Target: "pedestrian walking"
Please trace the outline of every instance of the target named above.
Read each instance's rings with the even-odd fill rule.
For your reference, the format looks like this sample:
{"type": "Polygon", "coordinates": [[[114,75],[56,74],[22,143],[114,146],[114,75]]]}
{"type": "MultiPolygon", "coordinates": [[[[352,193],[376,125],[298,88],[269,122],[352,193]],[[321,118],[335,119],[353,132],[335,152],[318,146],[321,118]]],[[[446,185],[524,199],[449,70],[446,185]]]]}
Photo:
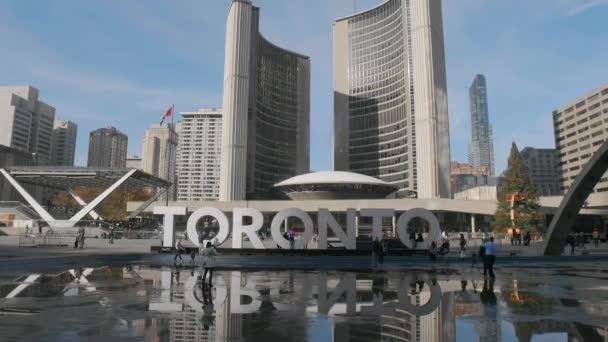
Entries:
{"type": "Polygon", "coordinates": [[[508,235],[510,239],[511,245],[512,246],[514,245],[514,241],[515,237],[514,229],[513,228],[509,228],[508,231],[508,235]]]}
{"type": "Polygon", "coordinates": [[[294,249],[295,245],[295,231],[292,227],[289,232],[289,235],[290,249],[294,249]]]}
{"type": "Polygon", "coordinates": [[[419,232],[417,237],[416,240],[416,244],[417,246],[419,242],[420,243],[424,242],[424,238],[421,232],[419,232]]]}
{"type": "Polygon", "coordinates": [[[519,246],[523,245],[522,244],[522,233],[521,228],[517,227],[519,228],[516,228],[516,233],[517,241],[516,241],[519,246]]]}
{"type": "Polygon", "coordinates": [[[178,257],[180,259],[180,263],[183,263],[183,259],[181,255],[183,253],[182,240],[180,239],[178,239],[175,245],[175,252],[174,263],[178,263],[177,262],[178,257]]]}
{"type": "Polygon", "coordinates": [[[572,255],[574,255],[575,247],[576,244],[575,239],[573,235],[568,235],[568,236],[566,240],[566,246],[570,245],[571,248],[570,253],[572,255]]]}
{"type": "Polygon", "coordinates": [[[496,278],[494,273],[493,268],[496,258],[496,246],[494,242],[494,237],[490,237],[489,240],[485,242],[482,246],[484,251],[484,255],[483,259],[484,263],[484,277],[490,276],[492,278],[496,278]]]}
{"type": "Polygon", "coordinates": [[[203,252],[203,265],[204,271],[202,280],[204,284],[206,277],[207,273],[209,273],[209,285],[213,284],[212,283],[212,275],[213,269],[215,262],[215,256],[219,255],[214,244],[208,241],[203,252]]]}
{"type": "Polygon", "coordinates": [[[379,259],[378,255],[380,252],[380,245],[379,238],[377,237],[375,237],[372,242],[372,266],[376,266],[379,259]]]}
{"type": "Polygon", "coordinates": [[[42,225],[40,223],[38,224],[39,236],[42,236],[42,225]]]}
{"type": "Polygon", "coordinates": [[[196,255],[198,251],[198,249],[196,248],[192,248],[190,252],[191,262],[191,266],[194,267],[196,255]]]}
{"type": "Polygon", "coordinates": [[[594,245],[596,248],[599,247],[599,239],[600,235],[598,227],[595,227],[592,233],[592,236],[594,245]]]}
{"type": "Polygon", "coordinates": [[[436,260],[437,252],[437,245],[435,241],[432,241],[429,248],[428,252],[430,257],[432,261],[434,261],[436,260]]]}
{"type": "Polygon", "coordinates": [[[110,226],[109,240],[109,244],[113,244],[114,242],[114,232],[115,226],[113,225],[110,226]]]}
{"type": "Polygon", "coordinates": [[[85,231],[84,227],[80,227],[78,233],[78,245],[80,249],[83,249],[85,240],[85,231]]]}
{"type": "Polygon", "coordinates": [[[465,254],[467,242],[465,238],[464,234],[461,233],[460,236],[459,247],[460,245],[460,257],[462,260],[465,256],[465,254]]]}
{"type": "Polygon", "coordinates": [[[416,250],[417,244],[416,239],[416,235],[414,231],[410,231],[409,235],[409,239],[411,242],[414,250],[415,248],[416,250]]]}
{"type": "Polygon", "coordinates": [[[378,262],[379,264],[383,264],[384,260],[384,258],[387,248],[384,240],[380,240],[379,247],[378,262]]]}
{"type": "Polygon", "coordinates": [[[584,249],[585,247],[585,238],[584,233],[580,232],[578,235],[578,239],[580,247],[584,249]]]}
{"type": "Polygon", "coordinates": [[[530,246],[532,238],[531,237],[530,231],[526,231],[525,235],[524,236],[524,245],[526,246],[530,246]]]}

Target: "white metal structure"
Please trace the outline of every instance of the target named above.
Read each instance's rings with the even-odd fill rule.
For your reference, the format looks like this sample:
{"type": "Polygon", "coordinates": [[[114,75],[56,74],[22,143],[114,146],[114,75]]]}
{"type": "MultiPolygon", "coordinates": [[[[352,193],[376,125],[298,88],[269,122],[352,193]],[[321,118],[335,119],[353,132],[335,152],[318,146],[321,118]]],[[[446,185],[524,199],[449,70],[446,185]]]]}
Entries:
{"type": "Polygon", "coordinates": [[[73,227],[88,214],[99,219],[98,214],[94,212],[94,208],[122,185],[127,184],[134,187],[165,188],[172,184],[164,180],[147,174],[137,169],[106,169],[84,168],[59,168],[31,167],[27,168],[13,167],[15,168],[0,169],[0,173],[18,192],[25,200],[51,228],[69,228],[73,227]],[[23,187],[19,180],[23,183],[41,186],[58,190],[68,191],[83,208],[67,220],[57,220],[33,197],[23,187]],[[105,187],[106,189],[88,204],[71,190],[78,186],[96,188],[105,187]]]}

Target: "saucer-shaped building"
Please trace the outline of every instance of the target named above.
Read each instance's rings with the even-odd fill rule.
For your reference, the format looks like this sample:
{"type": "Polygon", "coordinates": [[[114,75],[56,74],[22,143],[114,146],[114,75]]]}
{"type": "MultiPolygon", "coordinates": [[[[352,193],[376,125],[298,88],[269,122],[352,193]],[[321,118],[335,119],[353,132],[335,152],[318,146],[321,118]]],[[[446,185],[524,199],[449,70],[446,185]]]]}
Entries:
{"type": "Polygon", "coordinates": [[[338,171],[323,171],[299,175],[285,180],[274,185],[276,189],[281,191],[287,195],[291,200],[325,200],[348,199],[379,199],[384,198],[399,189],[397,187],[379,179],[357,173],[338,171]]]}

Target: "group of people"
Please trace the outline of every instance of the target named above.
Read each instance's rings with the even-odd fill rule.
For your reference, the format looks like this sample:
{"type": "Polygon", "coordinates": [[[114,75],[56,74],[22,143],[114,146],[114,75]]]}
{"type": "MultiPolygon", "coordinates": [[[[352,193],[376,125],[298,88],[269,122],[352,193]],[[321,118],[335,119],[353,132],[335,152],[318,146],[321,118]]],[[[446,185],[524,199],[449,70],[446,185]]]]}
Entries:
{"type": "Polygon", "coordinates": [[[522,237],[522,229],[520,228],[511,228],[508,230],[508,234],[510,238],[511,244],[513,246],[517,246],[515,245],[521,246],[523,241],[524,246],[529,246],[531,242],[532,239],[530,231],[526,231],[523,235],[523,240],[522,237]]]}
{"type": "MultiPolygon", "coordinates": [[[[585,248],[586,240],[585,234],[581,232],[569,234],[565,241],[565,245],[570,247],[570,254],[573,255],[576,247],[585,248]]],[[[595,227],[592,232],[591,236],[594,247],[599,247],[600,237],[600,232],[598,227],[595,227]]]]}
{"type": "MultiPolygon", "coordinates": [[[[215,256],[219,255],[216,247],[218,243],[217,237],[212,241],[201,242],[199,248],[192,248],[190,252],[191,262],[191,266],[194,267],[195,265],[195,259],[197,254],[202,255],[203,259],[201,265],[203,268],[203,272],[202,281],[204,282],[209,273],[209,284],[213,283],[212,282],[212,276],[213,268],[215,261],[215,256]]],[[[182,239],[177,239],[175,246],[175,251],[174,262],[175,266],[183,264],[183,260],[182,255],[185,251],[182,241],[182,239]],[[179,258],[179,264],[177,263],[179,258]]]]}

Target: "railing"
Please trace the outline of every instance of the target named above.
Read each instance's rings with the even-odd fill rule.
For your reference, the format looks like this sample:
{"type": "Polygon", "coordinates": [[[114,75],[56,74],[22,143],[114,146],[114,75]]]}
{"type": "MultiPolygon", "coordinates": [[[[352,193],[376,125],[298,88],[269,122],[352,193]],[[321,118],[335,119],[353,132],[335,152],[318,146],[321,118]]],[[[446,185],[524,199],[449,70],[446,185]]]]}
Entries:
{"type": "Polygon", "coordinates": [[[19,235],[19,247],[32,247],[36,246],[36,235],[34,234],[21,234],[23,235],[19,235]]]}

